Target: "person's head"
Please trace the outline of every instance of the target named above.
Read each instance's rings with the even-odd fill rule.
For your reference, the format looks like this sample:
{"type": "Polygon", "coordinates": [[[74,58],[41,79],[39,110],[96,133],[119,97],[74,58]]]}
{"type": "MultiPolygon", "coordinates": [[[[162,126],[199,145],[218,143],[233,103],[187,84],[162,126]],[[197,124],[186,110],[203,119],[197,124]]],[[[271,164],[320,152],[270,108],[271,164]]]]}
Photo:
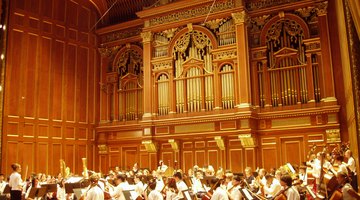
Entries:
{"type": "Polygon", "coordinates": [[[196,172],[196,178],[199,179],[203,179],[203,172],[199,170],[197,171],[196,172]]]}
{"type": "Polygon", "coordinates": [[[148,187],[152,190],[155,190],[156,186],[156,181],[153,179],[149,180],[149,181],[148,185],[149,183],[148,187]]]}
{"type": "Polygon", "coordinates": [[[292,179],[290,175],[284,174],[286,175],[282,175],[280,179],[280,182],[281,186],[292,186],[292,179]]]}
{"type": "Polygon", "coordinates": [[[280,180],[282,173],[280,170],[276,170],[275,174],[275,178],[279,180],[280,180]]]}
{"type": "Polygon", "coordinates": [[[346,158],[350,158],[352,155],[352,154],[351,150],[347,150],[344,155],[345,155],[346,158]]]}
{"type": "Polygon", "coordinates": [[[20,173],[21,171],[21,165],[17,163],[13,163],[11,166],[11,168],[14,169],[12,170],[17,172],[20,173]]]}
{"type": "Polygon", "coordinates": [[[339,172],[337,175],[337,180],[340,185],[345,183],[349,182],[349,179],[346,173],[344,172],[339,172]]]}
{"type": "Polygon", "coordinates": [[[236,185],[240,184],[241,180],[240,176],[238,175],[233,175],[232,178],[232,185],[236,185]]]}
{"type": "Polygon", "coordinates": [[[180,172],[176,172],[174,175],[174,177],[176,181],[177,182],[181,180],[182,180],[182,174],[180,172]]]}
{"type": "Polygon", "coordinates": [[[266,174],[267,173],[265,169],[263,168],[262,167],[259,171],[259,174],[260,178],[264,177],[266,174]]]}
{"type": "Polygon", "coordinates": [[[122,174],[118,174],[116,177],[115,182],[117,185],[123,182],[125,182],[126,178],[126,175],[122,174]]]}
{"type": "Polygon", "coordinates": [[[91,185],[97,185],[100,178],[100,177],[97,173],[93,173],[95,174],[92,174],[89,178],[91,185]]]}
{"type": "Polygon", "coordinates": [[[176,190],[177,189],[176,180],[174,178],[170,178],[168,181],[168,188],[171,188],[176,190]]]}
{"type": "Polygon", "coordinates": [[[335,160],[337,162],[335,163],[341,164],[343,162],[344,158],[344,157],[340,155],[338,156],[337,156],[335,160]]]}
{"type": "Polygon", "coordinates": [[[231,172],[226,172],[225,175],[225,181],[228,182],[232,181],[233,177],[234,176],[232,172],[230,171],[231,172]]]}
{"type": "Polygon", "coordinates": [[[3,182],[5,178],[4,174],[0,173],[0,182],[3,182]]]}
{"type": "Polygon", "coordinates": [[[212,178],[210,182],[212,187],[212,188],[216,188],[220,186],[221,184],[221,183],[218,178],[213,178],[213,180],[212,178]]]}
{"type": "Polygon", "coordinates": [[[246,167],[245,170],[245,176],[248,177],[252,176],[252,171],[251,167],[246,167]]]}
{"type": "Polygon", "coordinates": [[[188,169],[188,176],[191,177],[195,174],[194,173],[192,169],[190,169],[192,168],[188,169]]]}
{"type": "Polygon", "coordinates": [[[33,187],[37,187],[38,185],[39,180],[37,178],[33,178],[31,182],[32,186],[33,187]]]}
{"type": "Polygon", "coordinates": [[[305,174],[306,172],[306,166],[300,166],[299,169],[299,174],[305,174]]]}
{"type": "Polygon", "coordinates": [[[273,181],[274,177],[274,176],[270,174],[266,174],[265,176],[266,182],[268,185],[271,185],[273,181]]]}

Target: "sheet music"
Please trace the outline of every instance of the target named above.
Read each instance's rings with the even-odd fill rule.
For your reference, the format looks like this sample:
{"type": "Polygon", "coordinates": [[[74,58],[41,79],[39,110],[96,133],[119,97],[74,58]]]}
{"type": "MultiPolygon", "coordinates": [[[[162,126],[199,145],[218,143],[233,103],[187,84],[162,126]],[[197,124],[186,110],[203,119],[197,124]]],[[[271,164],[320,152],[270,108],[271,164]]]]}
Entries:
{"type": "Polygon", "coordinates": [[[130,191],[130,195],[132,200],[136,200],[136,198],[140,195],[138,193],[134,191],[130,191]]]}
{"type": "Polygon", "coordinates": [[[82,177],[70,177],[70,179],[69,177],[65,183],[75,183],[79,182],[84,178],[82,177]]]}
{"type": "Polygon", "coordinates": [[[289,163],[287,163],[287,165],[291,172],[294,173],[296,172],[292,165],[289,163]]]}
{"type": "Polygon", "coordinates": [[[254,199],[250,193],[247,189],[242,189],[243,192],[245,196],[245,198],[249,200],[253,200],[254,199]]]}

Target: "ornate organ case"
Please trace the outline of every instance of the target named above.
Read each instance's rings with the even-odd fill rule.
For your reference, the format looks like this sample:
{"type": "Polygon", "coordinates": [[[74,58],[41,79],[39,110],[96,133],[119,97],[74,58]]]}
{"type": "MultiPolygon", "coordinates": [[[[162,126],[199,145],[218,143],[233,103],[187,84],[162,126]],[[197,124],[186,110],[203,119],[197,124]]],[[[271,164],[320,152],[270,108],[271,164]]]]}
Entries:
{"type": "Polygon", "coordinates": [[[332,145],[341,141],[338,114],[340,107],[337,102],[335,94],[327,13],[327,2],[310,0],[272,1],[250,0],[246,1],[228,0],[219,0],[215,2],[207,0],[175,1],[165,5],[146,9],[138,13],[139,19],[99,30],[101,60],[100,123],[96,131],[99,153],[100,171],[105,171],[110,167],[120,166],[125,169],[138,162],[141,168],[156,168],[158,160],[163,159],[165,164],[187,170],[196,164],[200,166],[211,165],[242,172],[246,166],[254,167],[278,167],[287,162],[299,165],[306,160],[305,155],[313,144],[328,144],[332,145]]]}

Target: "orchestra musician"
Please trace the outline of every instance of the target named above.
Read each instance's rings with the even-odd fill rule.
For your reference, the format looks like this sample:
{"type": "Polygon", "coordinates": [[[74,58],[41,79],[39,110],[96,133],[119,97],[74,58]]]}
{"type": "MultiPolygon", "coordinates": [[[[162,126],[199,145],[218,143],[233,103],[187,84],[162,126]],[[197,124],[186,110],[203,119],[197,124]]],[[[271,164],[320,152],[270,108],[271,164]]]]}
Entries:
{"type": "Polygon", "coordinates": [[[154,188],[156,188],[156,186],[157,182],[151,179],[148,184],[149,184],[148,189],[149,187],[150,192],[151,193],[147,194],[146,190],[143,195],[144,195],[145,199],[146,200],[162,200],[164,199],[162,194],[154,188]]]}
{"type": "Polygon", "coordinates": [[[162,189],[166,186],[165,185],[164,181],[162,177],[163,177],[163,174],[164,172],[160,170],[159,170],[155,172],[156,176],[155,175],[156,179],[156,186],[155,190],[159,191],[160,192],[164,190],[162,189]]]}
{"type": "MultiPolygon", "coordinates": [[[[280,183],[283,188],[279,193],[285,195],[286,199],[289,200],[300,200],[300,196],[298,191],[297,191],[296,187],[292,185],[292,179],[290,175],[285,174],[285,175],[282,176],[280,180],[280,183]]],[[[277,196],[279,195],[274,195],[277,196]]]]}
{"type": "Polygon", "coordinates": [[[132,172],[136,175],[139,171],[138,163],[134,163],[134,165],[132,169],[132,172]]]}
{"type": "Polygon", "coordinates": [[[168,181],[166,193],[166,200],[173,200],[178,199],[178,191],[176,183],[176,180],[172,178],[171,177],[168,181]]]}
{"type": "Polygon", "coordinates": [[[353,158],[351,150],[347,150],[344,155],[345,155],[345,156],[348,160],[346,164],[347,168],[349,169],[349,173],[352,174],[351,181],[351,185],[354,189],[355,190],[357,191],[358,190],[357,175],[356,170],[356,166],[355,159],[353,158]]]}
{"type": "Polygon", "coordinates": [[[163,172],[165,172],[168,168],[168,166],[163,163],[163,160],[160,160],[158,166],[157,170],[159,171],[159,170],[163,172]]]}
{"type": "MultiPolygon", "coordinates": [[[[35,177],[34,177],[31,182],[30,186],[26,191],[25,195],[25,199],[28,199],[30,192],[32,188],[40,188],[39,180],[35,177]]],[[[35,199],[38,199],[38,197],[35,197],[35,199]]]]}
{"type": "Polygon", "coordinates": [[[236,174],[232,176],[232,187],[227,190],[228,194],[228,198],[231,200],[239,200],[243,198],[241,193],[240,191],[241,185],[240,187],[241,179],[239,175],[236,174]]]}
{"type": "Polygon", "coordinates": [[[113,199],[118,200],[125,200],[125,195],[124,197],[123,191],[127,189],[125,188],[128,188],[128,183],[126,181],[126,176],[123,174],[118,174],[116,177],[115,181],[116,187],[115,187],[113,192],[110,193],[110,195],[113,199]]]}
{"type": "Polygon", "coordinates": [[[273,197],[281,190],[281,186],[279,182],[278,181],[274,181],[274,176],[270,175],[272,174],[269,174],[265,175],[266,184],[264,186],[264,190],[265,196],[266,198],[273,197]]]}
{"type": "Polygon", "coordinates": [[[214,188],[214,193],[212,195],[210,200],[227,200],[229,199],[228,196],[227,192],[221,187],[221,181],[217,178],[213,178],[211,181],[212,186],[213,184],[212,188],[214,188]]]}
{"type": "Polygon", "coordinates": [[[182,179],[182,174],[180,172],[176,172],[174,175],[174,178],[176,182],[176,184],[178,191],[178,198],[184,198],[183,195],[182,191],[188,190],[188,187],[182,179]]]}
{"type": "Polygon", "coordinates": [[[335,160],[335,164],[339,165],[338,166],[338,170],[337,170],[335,175],[336,175],[341,172],[346,173],[344,174],[348,175],[348,171],[345,163],[343,162],[344,158],[344,157],[340,155],[338,156],[337,156],[335,160]]]}
{"type": "Polygon", "coordinates": [[[141,174],[136,174],[134,177],[135,189],[134,189],[140,197],[143,194],[144,190],[144,185],[140,178],[141,178],[140,175],[141,174]]]}
{"type": "Polygon", "coordinates": [[[2,195],[6,186],[8,183],[4,180],[5,178],[4,174],[0,174],[0,195],[2,195]]]}
{"type": "Polygon", "coordinates": [[[341,189],[342,197],[343,200],[351,200],[360,199],[360,195],[353,189],[349,182],[350,182],[349,178],[347,174],[343,172],[339,172],[337,175],[337,180],[340,185],[341,189]]]}
{"type": "Polygon", "coordinates": [[[245,180],[249,185],[252,184],[255,179],[254,175],[253,177],[252,169],[250,167],[246,167],[245,170],[245,180]]]}
{"type": "Polygon", "coordinates": [[[20,171],[21,173],[21,168],[20,164],[16,163],[15,163],[11,165],[11,167],[13,170],[12,175],[11,173],[9,181],[9,185],[11,188],[11,193],[10,191],[11,196],[11,200],[21,200],[22,198],[22,192],[24,183],[23,182],[21,178],[20,171]]]}
{"type": "Polygon", "coordinates": [[[104,192],[99,185],[98,182],[100,178],[98,175],[99,174],[94,173],[96,174],[92,174],[89,179],[90,181],[90,187],[86,193],[85,200],[104,200],[104,192]]]}

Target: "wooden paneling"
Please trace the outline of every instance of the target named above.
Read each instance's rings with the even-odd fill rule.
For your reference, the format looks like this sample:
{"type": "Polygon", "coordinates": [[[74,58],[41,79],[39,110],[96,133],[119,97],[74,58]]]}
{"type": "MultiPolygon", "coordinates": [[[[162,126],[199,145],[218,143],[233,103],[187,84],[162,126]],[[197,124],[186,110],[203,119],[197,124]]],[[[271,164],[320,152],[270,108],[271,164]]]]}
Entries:
{"type": "Polygon", "coordinates": [[[161,157],[164,163],[165,164],[172,167],[174,166],[174,157],[175,157],[173,152],[162,152],[161,157]]]}
{"type": "Polygon", "coordinates": [[[254,148],[246,148],[245,151],[245,166],[252,167],[252,169],[255,169],[256,167],[256,153],[254,148]]]}
{"type": "Polygon", "coordinates": [[[229,152],[229,159],[228,157],[229,163],[229,169],[230,169],[234,172],[241,172],[245,171],[242,169],[244,169],[242,163],[243,165],[242,159],[243,161],[243,153],[242,149],[230,149],[229,152]]]}
{"type": "Polygon", "coordinates": [[[49,143],[42,143],[42,142],[37,144],[37,160],[36,160],[38,164],[37,171],[37,172],[48,173],[49,173],[49,161],[48,163],[49,158],[48,151],[49,153],[48,144],[49,143]]]}
{"type": "Polygon", "coordinates": [[[202,166],[206,165],[206,159],[205,161],[206,157],[205,150],[196,150],[195,153],[195,160],[194,165],[198,165],[200,167],[204,167],[202,166]]]}
{"type": "Polygon", "coordinates": [[[281,160],[282,158],[281,163],[286,163],[297,164],[299,167],[304,161],[304,156],[305,152],[304,148],[303,139],[302,137],[295,137],[293,138],[281,138],[281,160]]]}
{"type": "Polygon", "coordinates": [[[193,161],[194,163],[193,158],[194,160],[193,156],[193,152],[191,151],[184,151],[183,154],[183,161],[182,170],[185,172],[187,172],[187,170],[193,167],[193,161]]]}
{"type": "Polygon", "coordinates": [[[137,149],[135,148],[123,148],[122,152],[123,152],[122,168],[125,169],[132,169],[134,163],[138,162],[137,157],[137,149]]]}
{"type": "MultiPolygon", "coordinates": [[[[35,163],[38,159],[39,162],[41,162],[41,157],[37,157],[36,161],[35,158],[35,143],[31,142],[24,142],[23,145],[22,159],[23,163],[23,170],[25,170],[27,165],[28,168],[28,172],[33,172],[35,169],[35,163]]],[[[41,144],[38,145],[41,146],[41,144]]],[[[47,153],[46,151],[45,154],[47,153]]]]}
{"type": "Polygon", "coordinates": [[[218,150],[210,150],[209,149],[207,158],[208,160],[208,165],[212,165],[216,171],[221,165],[221,164],[219,156],[220,151],[218,150]]]}
{"type": "Polygon", "coordinates": [[[149,168],[150,166],[150,161],[149,154],[147,153],[140,153],[140,160],[139,164],[141,168],[149,168]]]}
{"type": "Polygon", "coordinates": [[[111,154],[109,157],[109,167],[112,169],[116,167],[117,166],[119,166],[120,168],[121,162],[121,158],[120,153],[114,153],[116,154],[111,154]]]}
{"type": "Polygon", "coordinates": [[[275,167],[275,168],[279,167],[278,162],[277,154],[277,150],[276,147],[264,147],[261,149],[262,159],[262,167],[268,170],[271,168],[275,167]]]}
{"type": "Polygon", "coordinates": [[[64,158],[63,157],[62,148],[62,144],[60,143],[53,143],[52,146],[52,153],[51,157],[52,169],[51,173],[54,174],[60,172],[60,159],[64,158]]]}

